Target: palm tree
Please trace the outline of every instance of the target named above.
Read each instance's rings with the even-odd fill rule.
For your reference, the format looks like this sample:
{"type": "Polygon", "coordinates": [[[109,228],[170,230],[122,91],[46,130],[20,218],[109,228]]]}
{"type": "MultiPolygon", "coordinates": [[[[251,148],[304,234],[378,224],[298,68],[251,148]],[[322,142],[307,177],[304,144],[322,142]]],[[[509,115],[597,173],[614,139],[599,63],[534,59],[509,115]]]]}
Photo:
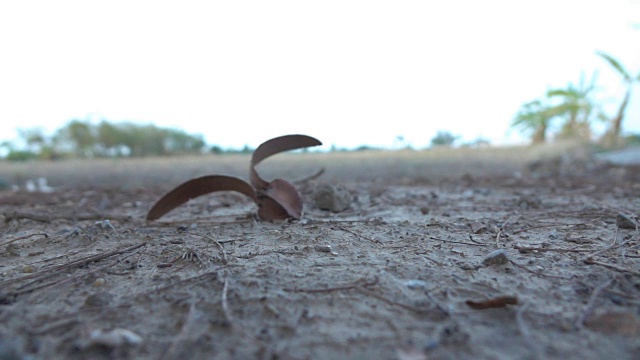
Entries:
{"type": "Polygon", "coordinates": [[[609,54],[600,51],[596,53],[610,64],[609,65],[621,75],[624,83],[627,88],[624,98],[618,109],[616,116],[611,120],[610,127],[602,138],[605,145],[611,146],[619,142],[623,119],[630,98],[633,85],[637,82],[640,82],[640,72],[636,77],[632,77],[631,75],[620,62],[609,54]]]}
{"type": "Polygon", "coordinates": [[[560,137],[567,138],[590,139],[590,129],[591,115],[596,106],[591,98],[591,94],[595,87],[596,76],[593,75],[590,85],[586,86],[583,75],[578,85],[569,83],[566,89],[552,89],[546,92],[547,98],[551,100],[560,99],[559,103],[551,108],[553,113],[557,116],[565,116],[565,121],[561,130],[560,137]]]}
{"type": "Polygon", "coordinates": [[[511,125],[513,127],[519,127],[527,132],[531,132],[532,145],[543,144],[546,140],[546,135],[551,119],[557,116],[557,110],[539,100],[534,100],[523,105],[514,118],[511,125]]]}

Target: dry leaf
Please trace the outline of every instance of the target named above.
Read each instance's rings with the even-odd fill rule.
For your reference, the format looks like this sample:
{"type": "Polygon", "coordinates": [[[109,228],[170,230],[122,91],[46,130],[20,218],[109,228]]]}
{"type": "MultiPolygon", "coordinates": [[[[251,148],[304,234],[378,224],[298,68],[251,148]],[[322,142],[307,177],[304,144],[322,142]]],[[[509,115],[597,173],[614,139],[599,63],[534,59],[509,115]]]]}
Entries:
{"type": "Polygon", "coordinates": [[[259,207],[258,216],[265,220],[283,220],[291,218],[298,219],[302,216],[303,202],[299,193],[292,184],[282,179],[278,179],[268,182],[260,177],[254,167],[263,160],[275,154],[285,151],[323,144],[319,140],[305,135],[288,135],[268,140],[259,146],[253,153],[250,168],[250,177],[251,185],[238,178],[221,175],[205,176],[187,181],[169,192],[154,205],[147,215],[147,220],[156,220],[175,208],[194,198],[210,193],[220,191],[235,191],[244,194],[253,199],[259,207]]]}
{"type": "Polygon", "coordinates": [[[244,194],[255,200],[256,196],[255,190],[243,180],[234,177],[219,175],[211,175],[190,180],[180,185],[168,193],[157,202],[147,214],[147,220],[155,220],[163,216],[168,212],[194,198],[210,193],[220,191],[236,191],[244,194]]]}
{"type": "Polygon", "coordinates": [[[472,308],[478,310],[483,310],[487,309],[494,308],[506,307],[506,305],[517,305],[518,301],[517,297],[513,296],[503,296],[480,301],[467,300],[466,303],[468,305],[472,308]]]}
{"type": "Polygon", "coordinates": [[[303,202],[301,196],[292,184],[282,179],[278,179],[268,182],[260,177],[256,171],[255,166],[265,159],[275,154],[286,151],[313,146],[321,145],[321,142],[315,138],[304,135],[286,135],[280,137],[274,138],[267,141],[260,145],[254,152],[252,156],[250,170],[250,179],[251,183],[258,193],[258,197],[256,202],[260,208],[258,214],[260,218],[268,220],[281,220],[289,218],[299,219],[302,214],[303,202]]]}

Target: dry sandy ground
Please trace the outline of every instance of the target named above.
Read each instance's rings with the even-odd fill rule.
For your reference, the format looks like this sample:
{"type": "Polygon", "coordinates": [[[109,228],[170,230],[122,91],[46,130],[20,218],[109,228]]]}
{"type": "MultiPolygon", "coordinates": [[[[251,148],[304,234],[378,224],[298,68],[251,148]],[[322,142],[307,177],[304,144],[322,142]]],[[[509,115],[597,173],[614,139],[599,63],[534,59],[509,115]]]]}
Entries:
{"type": "Polygon", "coordinates": [[[157,222],[145,222],[146,211],[165,192],[190,177],[216,173],[247,177],[248,157],[240,156],[118,161],[0,164],[0,177],[21,184],[27,179],[45,175],[56,191],[50,193],[2,191],[0,199],[0,359],[254,359],[614,359],[638,359],[640,352],[640,234],[635,225],[640,207],[640,172],[635,167],[613,167],[594,162],[586,151],[506,149],[451,150],[325,154],[282,154],[260,166],[263,177],[301,178],[324,166],[324,175],[297,183],[305,199],[305,217],[300,221],[278,224],[255,221],[253,203],[234,193],[220,193],[199,198],[175,210],[157,222]],[[320,210],[313,194],[322,183],[345,189],[351,196],[349,209],[336,213],[320,210]]]}

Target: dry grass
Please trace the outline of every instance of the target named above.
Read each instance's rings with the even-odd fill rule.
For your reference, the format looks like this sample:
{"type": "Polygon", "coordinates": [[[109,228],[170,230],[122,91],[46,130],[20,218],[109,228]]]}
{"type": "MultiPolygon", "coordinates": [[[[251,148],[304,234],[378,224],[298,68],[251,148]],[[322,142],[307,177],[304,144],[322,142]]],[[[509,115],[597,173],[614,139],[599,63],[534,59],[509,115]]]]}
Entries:
{"type": "MultiPolygon", "coordinates": [[[[282,154],[266,161],[260,168],[265,177],[299,178],[312,173],[322,167],[326,168],[325,178],[330,181],[348,181],[377,180],[387,182],[401,182],[407,178],[435,181],[468,173],[477,175],[505,176],[522,169],[523,165],[529,161],[559,151],[555,148],[542,150],[523,147],[510,148],[454,149],[443,148],[427,150],[376,151],[321,153],[296,153],[282,154]]],[[[45,176],[52,186],[111,186],[131,188],[153,186],[167,188],[193,177],[211,174],[224,174],[247,178],[249,155],[195,155],[191,156],[133,159],[77,159],[52,162],[34,161],[22,163],[3,163],[0,169],[0,177],[16,184],[22,184],[28,179],[45,176]]]]}

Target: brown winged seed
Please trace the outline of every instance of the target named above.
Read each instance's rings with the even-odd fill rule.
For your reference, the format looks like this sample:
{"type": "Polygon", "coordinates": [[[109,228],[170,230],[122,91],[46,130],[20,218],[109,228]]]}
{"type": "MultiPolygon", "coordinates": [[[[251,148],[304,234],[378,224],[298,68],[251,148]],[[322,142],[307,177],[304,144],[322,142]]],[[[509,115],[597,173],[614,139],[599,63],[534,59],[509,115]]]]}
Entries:
{"type": "Polygon", "coordinates": [[[170,211],[194,198],[210,193],[220,191],[235,191],[244,194],[253,199],[259,208],[258,217],[264,220],[273,220],[298,219],[302,216],[303,202],[299,193],[292,184],[282,179],[276,179],[270,182],[261,178],[254,167],[263,160],[277,153],[312,146],[323,145],[318,139],[304,135],[286,135],[271,139],[261,144],[253,153],[250,166],[250,179],[251,185],[240,179],[235,177],[220,175],[209,175],[190,180],[178,186],[156,202],[147,215],[147,220],[156,220],[163,216],[170,211]]]}

